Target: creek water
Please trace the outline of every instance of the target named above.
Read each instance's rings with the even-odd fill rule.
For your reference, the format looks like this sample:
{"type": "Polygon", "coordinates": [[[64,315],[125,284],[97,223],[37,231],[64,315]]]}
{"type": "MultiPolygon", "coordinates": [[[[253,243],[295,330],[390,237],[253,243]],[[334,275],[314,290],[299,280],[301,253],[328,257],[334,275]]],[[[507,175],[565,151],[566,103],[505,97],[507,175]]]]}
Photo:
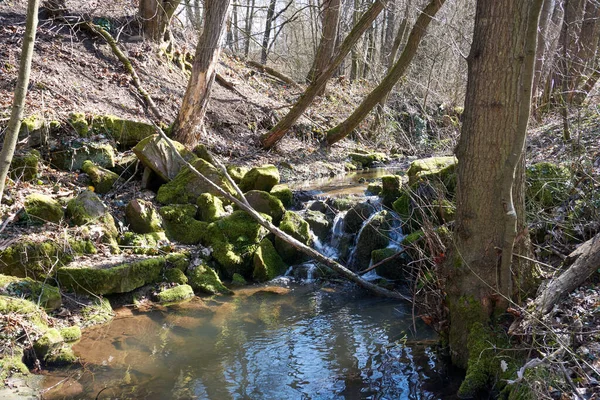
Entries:
{"type": "MultiPolygon", "coordinates": [[[[374,297],[349,284],[334,283],[316,284],[311,279],[299,282],[283,277],[263,285],[237,289],[234,296],[204,297],[163,310],[140,313],[123,308],[111,323],[86,330],[74,350],[81,359],[81,365],[46,372],[43,397],[49,399],[311,399],[451,399],[456,392],[458,380],[434,351],[437,337],[418,317],[409,304],[374,297]]],[[[304,190],[321,190],[329,195],[338,191],[362,193],[366,184],[357,182],[363,175],[304,186],[304,190]]]]}

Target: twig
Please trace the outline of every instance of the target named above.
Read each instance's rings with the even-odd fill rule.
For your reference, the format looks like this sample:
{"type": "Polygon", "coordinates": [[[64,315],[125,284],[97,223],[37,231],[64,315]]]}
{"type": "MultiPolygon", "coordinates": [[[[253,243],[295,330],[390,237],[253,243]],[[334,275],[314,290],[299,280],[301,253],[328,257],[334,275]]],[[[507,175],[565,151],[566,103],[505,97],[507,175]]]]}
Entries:
{"type": "Polygon", "coordinates": [[[359,276],[366,273],[374,269],[375,269],[383,264],[396,258],[402,254],[406,251],[406,249],[402,249],[402,250],[394,254],[393,255],[382,260],[368,268],[362,271],[358,272],[359,276]]]}

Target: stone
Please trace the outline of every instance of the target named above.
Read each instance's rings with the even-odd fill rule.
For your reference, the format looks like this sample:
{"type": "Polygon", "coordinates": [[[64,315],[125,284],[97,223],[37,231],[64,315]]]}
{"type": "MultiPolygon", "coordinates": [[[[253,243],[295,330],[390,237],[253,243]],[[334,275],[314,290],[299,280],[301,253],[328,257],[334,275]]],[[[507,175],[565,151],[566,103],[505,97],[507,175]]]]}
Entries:
{"type": "Polygon", "coordinates": [[[172,246],[164,231],[160,231],[158,232],[153,232],[144,234],[140,234],[133,232],[125,232],[119,239],[119,245],[126,248],[134,254],[147,255],[157,255],[163,252],[168,252],[172,250],[172,246]]]}
{"type": "Polygon", "coordinates": [[[235,273],[232,278],[232,280],[231,284],[235,286],[243,286],[247,285],[247,282],[241,274],[235,273]]]}
{"type": "Polygon", "coordinates": [[[210,194],[211,193],[203,193],[197,198],[197,202],[198,210],[197,217],[202,221],[208,222],[212,222],[225,216],[227,213],[224,208],[222,200],[218,197],[210,194]]]}
{"type": "Polygon", "coordinates": [[[83,328],[106,323],[110,321],[114,318],[115,314],[108,299],[105,298],[91,297],[91,299],[81,310],[81,321],[79,325],[83,328]]]}
{"type": "Polygon", "coordinates": [[[39,359],[44,360],[52,351],[56,350],[64,344],[64,340],[57,328],[50,328],[34,343],[33,347],[35,351],[36,355],[39,359]]]}
{"type": "Polygon", "coordinates": [[[69,115],[68,120],[69,125],[78,133],[80,137],[86,138],[90,136],[90,129],[85,113],[79,112],[74,112],[69,115]]]}
{"type": "Polygon", "coordinates": [[[61,295],[58,288],[47,283],[36,281],[30,278],[21,278],[12,276],[0,275],[0,294],[5,295],[23,298],[29,300],[42,307],[47,311],[52,311],[60,307],[62,303],[61,295]]]}
{"type": "Polygon", "coordinates": [[[199,158],[203,159],[209,163],[214,165],[215,161],[212,156],[210,152],[204,144],[199,144],[193,149],[193,153],[199,158]]]}
{"type": "Polygon", "coordinates": [[[139,161],[136,155],[131,153],[120,153],[116,155],[115,162],[115,166],[111,170],[119,175],[123,179],[128,179],[137,174],[138,173],[138,169],[137,165],[139,161]]]}
{"type": "Polygon", "coordinates": [[[355,205],[348,210],[344,218],[344,231],[347,233],[353,234],[357,233],[370,216],[376,212],[375,206],[369,202],[363,202],[355,205]]]}
{"type": "Polygon", "coordinates": [[[245,174],[239,186],[242,191],[245,192],[252,190],[259,190],[269,192],[273,187],[279,183],[280,177],[278,169],[273,165],[266,165],[253,168],[245,174]]]}
{"type": "Polygon", "coordinates": [[[63,219],[64,213],[61,204],[51,197],[40,193],[33,193],[26,197],[24,204],[24,207],[27,214],[32,220],[34,222],[44,223],[49,222],[57,224],[63,219]]]}
{"type": "Polygon", "coordinates": [[[324,213],[317,211],[307,210],[304,218],[308,223],[312,231],[320,240],[324,240],[328,235],[331,229],[331,222],[324,213]]]}
{"type": "Polygon", "coordinates": [[[356,152],[354,153],[349,153],[348,155],[352,161],[360,165],[364,168],[369,168],[377,164],[380,164],[388,161],[388,157],[383,153],[360,153],[356,152]]]}
{"type": "Polygon", "coordinates": [[[70,343],[75,342],[81,339],[82,334],[81,329],[77,324],[73,326],[60,329],[60,333],[63,338],[65,342],[70,343]]]}
{"type": "Polygon", "coordinates": [[[113,217],[109,214],[105,205],[94,192],[87,190],[81,192],[78,196],[70,200],[67,204],[66,215],[74,224],[79,226],[89,224],[98,224],[102,226],[106,239],[110,241],[118,236],[118,232],[113,217]]]}
{"type": "Polygon", "coordinates": [[[58,169],[68,171],[81,170],[84,162],[89,159],[95,164],[104,168],[113,168],[115,165],[115,156],[113,147],[107,143],[85,142],[78,140],[74,140],[68,144],[68,147],[51,153],[50,156],[52,165],[58,169]]]}
{"type": "Polygon", "coordinates": [[[265,238],[260,243],[253,257],[253,266],[254,264],[253,277],[255,281],[262,282],[271,280],[276,277],[284,274],[289,266],[285,263],[281,258],[275,249],[272,243],[269,239],[265,238]]]}
{"type": "Polygon", "coordinates": [[[228,173],[235,183],[239,185],[241,182],[246,173],[248,172],[248,168],[240,166],[236,166],[230,165],[226,167],[226,169],[228,173]]]}
{"type": "Polygon", "coordinates": [[[162,220],[160,215],[153,206],[152,202],[140,199],[133,199],[127,204],[125,211],[125,215],[130,228],[134,232],[142,234],[157,232],[163,231],[162,220]]]}
{"type": "Polygon", "coordinates": [[[311,203],[308,207],[309,210],[316,211],[321,213],[326,214],[330,212],[330,208],[326,202],[321,200],[316,200],[311,203]]]}
{"type": "MultiPolygon", "coordinates": [[[[181,171],[185,164],[177,157],[166,141],[162,139],[160,135],[156,134],[145,138],[138,143],[133,149],[133,151],[143,165],[149,168],[159,176],[163,180],[166,182],[173,180],[181,171]]],[[[184,145],[176,141],[172,141],[179,154],[187,161],[193,164],[197,157],[190,151],[186,149],[184,145]]]]}
{"type": "Polygon", "coordinates": [[[379,183],[372,182],[374,183],[369,183],[366,190],[366,194],[369,195],[378,195],[381,193],[382,189],[382,185],[379,183]]]}
{"type": "Polygon", "coordinates": [[[395,175],[387,175],[382,177],[382,186],[381,190],[379,194],[382,199],[383,204],[387,207],[391,207],[393,202],[401,195],[400,191],[402,184],[402,180],[401,176],[395,175]]]}
{"type": "Polygon", "coordinates": [[[277,184],[271,189],[270,194],[275,197],[279,199],[282,203],[284,207],[291,207],[293,203],[293,193],[291,189],[287,185],[283,184],[277,184]]]}
{"type": "Polygon", "coordinates": [[[119,149],[124,150],[130,149],[144,139],[148,137],[156,134],[156,128],[150,124],[133,120],[125,119],[112,115],[105,115],[92,118],[92,126],[95,132],[105,133],[114,139],[117,143],[119,149]]]}
{"type": "Polygon", "coordinates": [[[164,273],[164,281],[168,283],[175,283],[181,285],[187,284],[189,280],[188,281],[188,277],[184,274],[184,272],[179,269],[175,268],[167,269],[164,273]]]}
{"type": "Polygon", "coordinates": [[[171,305],[179,303],[190,300],[194,296],[194,292],[191,286],[185,284],[183,285],[175,286],[175,287],[163,290],[157,296],[159,302],[164,305],[171,305]]]}
{"type": "MultiPolygon", "coordinates": [[[[184,204],[188,203],[195,204],[199,195],[205,193],[209,193],[215,195],[221,195],[218,191],[199,177],[186,167],[171,181],[161,186],[157,194],[157,200],[163,204],[184,204]]],[[[199,159],[194,162],[194,167],[207,178],[233,196],[237,196],[237,193],[222,174],[211,164],[202,159],[199,159]]]]}
{"type": "Polygon", "coordinates": [[[421,180],[427,179],[430,180],[435,179],[443,182],[450,192],[453,192],[456,185],[456,168],[458,161],[456,157],[452,156],[447,156],[443,157],[432,157],[413,161],[407,171],[408,183],[411,186],[421,180]]]}
{"type": "Polygon", "coordinates": [[[375,250],[387,247],[389,243],[390,233],[392,229],[392,216],[389,212],[384,210],[379,212],[364,225],[357,239],[353,258],[350,267],[356,270],[364,270],[369,266],[371,259],[371,253],[375,250]]]}
{"type": "MultiPolygon", "coordinates": [[[[404,269],[406,262],[402,254],[388,261],[384,262],[379,266],[375,270],[378,275],[391,280],[402,280],[405,278],[404,273],[404,269]]],[[[398,249],[388,247],[382,249],[372,250],[371,256],[372,264],[375,265],[388,258],[394,256],[398,253],[398,249]]]]}
{"type": "Polygon", "coordinates": [[[224,286],[216,272],[206,264],[202,263],[195,266],[191,266],[186,272],[190,284],[195,291],[197,291],[209,294],[232,294],[231,290],[224,286]]]}
{"type": "MultiPolygon", "coordinates": [[[[300,215],[292,211],[286,211],[279,226],[280,229],[302,243],[308,246],[312,245],[312,240],[310,232],[310,227],[307,221],[303,219],[300,215]]],[[[304,255],[291,245],[276,236],[275,241],[275,248],[282,258],[282,259],[288,263],[293,264],[304,259],[304,255]]]]}
{"type": "Polygon", "coordinates": [[[14,180],[27,181],[31,181],[36,179],[40,176],[39,165],[41,158],[40,153],[36,150],[31,150],[25,153],[16,153],[13,157],[10,168],[9,173],[10,178],[14,180]]]}
{"type": "Polygon", "coordinates": [[[286,210],[281,201],[277,198],[264,191],[252,190],[245,193],[246,200],[253,208],[260,213],[266,214],[272,217],[273,223],[278,225],[286,210]]]}
{"type": "Polygon", "coordinates": [[[86,173],[90,178],[95,189],[95,193],[104,194],[110,192],[119,178],[119,175],[109,170],[102,167],[95,165],[91,160],[86,160],[82,165],[82,171],[86,173]]]}
{"type": "Polygon", "coordinates": [[[569,196],[571,185],[571,174],[567,167],[547,162],[540,162],[527,167],[526,172],[526,198],[538,204],[544,208],[554,207],[563,203],[569,196]]]}
{"type": "Polygon", "coordinates": [[[185,244],[198,244],[206,234],[207,223],[195,219],[197,212],[197,206],[189,204],[173,204],[173,205],[161,207],[159,212],[163,220],[163,224],[165,228],[166,234],[169,239],[185,244]]]}

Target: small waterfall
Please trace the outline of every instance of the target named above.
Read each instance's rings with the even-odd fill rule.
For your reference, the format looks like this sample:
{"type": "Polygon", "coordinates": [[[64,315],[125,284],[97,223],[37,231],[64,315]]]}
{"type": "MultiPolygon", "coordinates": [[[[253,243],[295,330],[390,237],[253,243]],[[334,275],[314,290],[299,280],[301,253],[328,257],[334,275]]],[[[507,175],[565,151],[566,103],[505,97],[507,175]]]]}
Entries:
{"type": "Polygon", "coordinates": [[[335,217],[333,222],[332,233],[330,242],[330,246],[337,250],[340,244],[341,239],[344,234],[344,219],[348,211],[343,211],[338,213],[335,217]]]}
{"type": "Polygon", "coordinates": [[[361,236],[362,235],[365,228],[373,219],[379,215],[379,212],[375,212],[368,218],[364,221],[356,236],[354,240],[354,245],[351,251],[350,256],[348,260],[348,266],[352,267],[353,266],[355,262],[357,245],[361,236]]]}

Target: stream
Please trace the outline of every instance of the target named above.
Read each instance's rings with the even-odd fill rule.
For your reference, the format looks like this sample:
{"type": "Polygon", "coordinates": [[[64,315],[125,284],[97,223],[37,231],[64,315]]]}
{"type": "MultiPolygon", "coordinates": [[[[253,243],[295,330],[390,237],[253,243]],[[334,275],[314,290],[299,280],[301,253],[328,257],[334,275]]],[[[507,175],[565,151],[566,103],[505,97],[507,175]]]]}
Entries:
{"type": "MultiPolygon", "coordinates": [[[[72,348],[81,358],[81,365],[47,371],[43,382],[45,399],[385,399],[453,399],[461,380],[435,352],[437,335],[421,321],[409,304],[374,297],[348,283],[316,283],[310,274],[301,280],[286,276],[267,283],[237,289],[234,296],[204,297],[163,310],[141,313],[125,308],[117,310],[117,316],[111,323],[86,330],[81,341],[72,348]]],[[[390,171],[369,171],[369,175],[357,175],[317,182],[307,182],[293,189],[322,192],[321,196],[329,197],[344,194],[364,194],[365,180],[390,171]]],[[[328,246],[321,243],[323,251],[335,247],[335,233],[328,246]]]]}

